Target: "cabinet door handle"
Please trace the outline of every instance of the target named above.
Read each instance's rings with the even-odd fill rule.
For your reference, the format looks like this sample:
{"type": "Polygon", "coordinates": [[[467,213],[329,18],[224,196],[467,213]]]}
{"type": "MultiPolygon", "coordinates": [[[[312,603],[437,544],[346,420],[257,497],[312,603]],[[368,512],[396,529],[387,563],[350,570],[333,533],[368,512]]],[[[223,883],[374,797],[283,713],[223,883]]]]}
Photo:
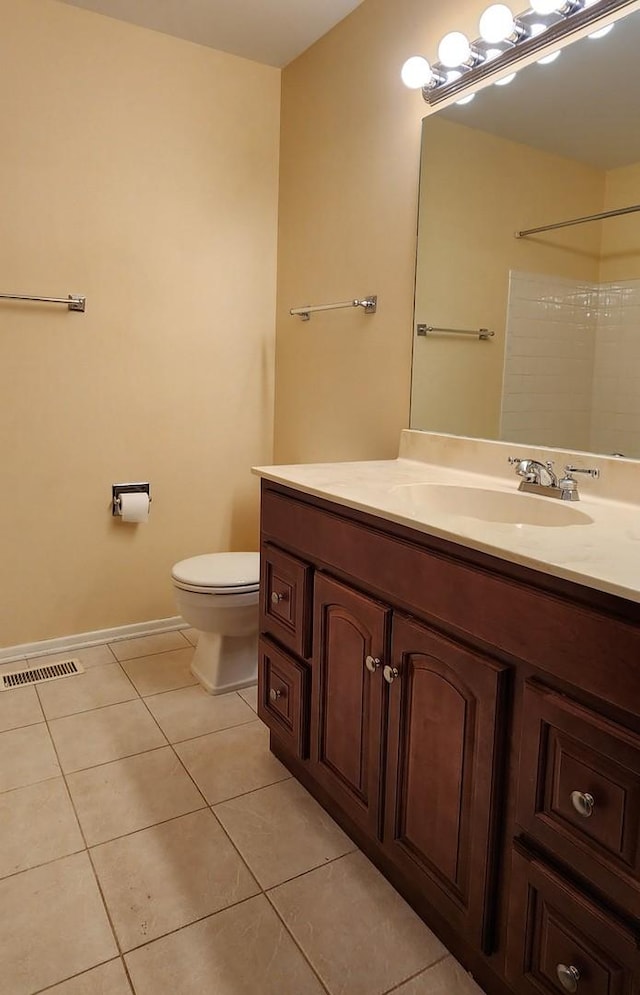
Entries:
{"type": "Polygon", "coordinates": [[[286,594],[274,591],[271,594],[271,600],[272,604],[276,605],[287,599],[286,598],[286,594]]]}
{"type": "Polygon", "coordinates": [[[271,688],[269,692],[270,701],[274,702],[278,701],[282,696],[282,691],[278,689],[271,688]]]}
{"type": "Polygon", "coordinates": [[[591,794],[575,790],[570,794],[571,802],[573,807],[578,814],[585,818],[591,817],[594,811],[595,805],[595,799],[591,794]]]}
{"type": "Polygon", "coordinates": [[[563,964],[558,964],[556,970],[558,979],[564,990],[571,993],[575,993],[578,988],[578,983],[580,979],[580,974],[578,970],[575,966],[567,966],[563,964]]]}
{"type": "Polygon", "coordinates": [[[365,665],[368,671],[374,674],[378,668],[383,664],[380,658],[375,658],[371,655],[367,655],[365,659],[365,665]]]}
{"type": "Polygon", "coordinates": [[[399,670],[395,667],[389,665],[384,666],[383,674],[384,678],[390,686],[398,676],[399,678],[399,670]]]}

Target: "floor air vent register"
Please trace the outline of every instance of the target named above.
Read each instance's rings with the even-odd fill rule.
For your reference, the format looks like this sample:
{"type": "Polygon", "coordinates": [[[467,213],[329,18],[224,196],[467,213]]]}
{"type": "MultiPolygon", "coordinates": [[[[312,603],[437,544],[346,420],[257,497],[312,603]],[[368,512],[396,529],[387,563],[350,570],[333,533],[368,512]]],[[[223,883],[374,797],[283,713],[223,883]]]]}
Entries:
{"type": "Polygon", "coordinates": [[[0,674],[0,691],[56,680],[76,675],[84,672],[84,668],[78,659],[70,658],[70,659],[43,666],[26,669],[20,669],[0,674]]]}

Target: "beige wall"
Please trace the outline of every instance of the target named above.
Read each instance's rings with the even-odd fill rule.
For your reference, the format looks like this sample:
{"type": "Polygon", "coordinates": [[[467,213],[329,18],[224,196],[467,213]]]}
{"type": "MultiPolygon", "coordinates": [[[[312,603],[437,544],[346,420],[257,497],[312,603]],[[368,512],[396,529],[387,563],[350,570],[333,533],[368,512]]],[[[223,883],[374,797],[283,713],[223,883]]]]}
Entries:
{"type": "MultiPolygon", "coordinates": [[[[603,223],[602,260],[600,275],[601,282],[630,280],[640,278],[640,213],[608,220],[603,223]]],[[[605,209],[607,211],[640,203],[640,162],[628,166],[609,171],[606,176],[605,209]]]]}
{"type": "Polygon", "coordinates": [[[605,174],[597,169],[433,115],[424,122],[418,258],[416,284],[416,321],[436,326],[491,329],[496,333],[490,343],[467,337],[417,337],[414,343],[411,427],[498,439],[500,432],[500,411],[510,270],[590,281],[598,280],[602,224],[595,224],[517,240],[513,232],[558,218],[580,216],[603,211],[605,174]]]}
{"type": "Polygon", "coordinates": [[[442,34],[455,27],[475,35],[485,0],[458,0],[455,4],[421,0],[367,0],[348,18],[283,72],[276,380],[276,459],[283,461],[389,457],[396,454],[400,430],[408,425],[409,407],[420,124],[427,109],[419,93],[407,91],[400,79],[400,68],[407,57],[417,51],[432,52],[442,34]],[[335,301],[366,293],[379,294],[379,312],[371,317],[350,311],[327,313],[304,323],[287,315],[290,306],[335,301]]]}
{"type": "Polygon", "coordinates": [[[255,546],[257,526],[257,487],[248,467],[272,459],[272,403],[280,72],[49,0],[0,0],[0,61],[3,83],[0,107],[2,218],[0,292],[88,295],[86,315],[41,306],[0,304],[0,376],[3,509],[0,566],[0,646],[176,614],[168,574],[174,560],[204,551],[255,546]],[[151,480],[153,501],[150,523],[136,527],[112,521],[109,508],[112,481],[151,480]]]}

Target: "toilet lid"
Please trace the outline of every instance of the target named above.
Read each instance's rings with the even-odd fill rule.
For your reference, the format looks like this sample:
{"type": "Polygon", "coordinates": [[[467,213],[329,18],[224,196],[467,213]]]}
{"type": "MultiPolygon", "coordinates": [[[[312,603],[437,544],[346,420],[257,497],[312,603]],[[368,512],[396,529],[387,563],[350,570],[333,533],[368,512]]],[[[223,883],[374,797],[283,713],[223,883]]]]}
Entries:
{"type": "Polygon", "coordinates": [[[259,552],[242,552],[238,553],[217,553],[200,555],[183,560],[174,565],[171,576],[178,584],[198,589],[217,590],[236,593],[245,590],[257,590],[259,585],[260,561],[259,552]]]}

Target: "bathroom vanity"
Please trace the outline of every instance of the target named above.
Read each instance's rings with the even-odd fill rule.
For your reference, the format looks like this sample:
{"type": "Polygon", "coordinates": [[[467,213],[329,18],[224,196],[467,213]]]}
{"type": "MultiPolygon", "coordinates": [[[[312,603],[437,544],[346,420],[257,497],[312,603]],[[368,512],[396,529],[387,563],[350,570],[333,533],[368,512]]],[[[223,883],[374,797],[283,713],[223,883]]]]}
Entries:
{"type": "MultiPolygon", "coordinates": [[[[448,511],[441,494],[488,491],[518,499],[516,478],[485,476],[406,458],[384,463],[262,468],[259,712],[271,732],[271,749],[354,839],[490,995],[547,995],[564,991],[603,995],[639,995],[640,983],[640,508],[586,497],[578,506],[584,519],[557,525],[499,520],[448,511]]],[[[513,447],[487,442],[496,467],[513,447]]]]}

